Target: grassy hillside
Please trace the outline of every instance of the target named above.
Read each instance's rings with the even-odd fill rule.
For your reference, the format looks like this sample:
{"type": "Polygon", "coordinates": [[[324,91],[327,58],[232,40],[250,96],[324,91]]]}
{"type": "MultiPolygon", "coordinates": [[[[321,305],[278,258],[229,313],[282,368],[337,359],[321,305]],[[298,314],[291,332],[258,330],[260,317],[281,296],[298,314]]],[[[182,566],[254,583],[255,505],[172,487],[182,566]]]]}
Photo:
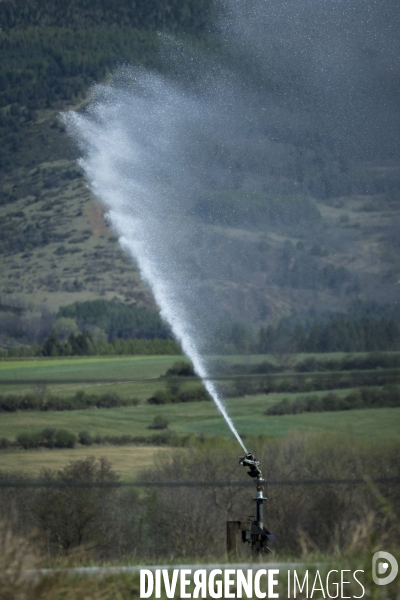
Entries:
{"type": "MultiPolygon", "coordinates": [[[[17,296],[37,305],[44,305],[55,311],[59,306],[97,298],[115,299],[155,308],[148,289],[140,280],[132,259],[124,255],[102,216],[103,209],[93,200],[72,158],[42,163],[31,169],[24,169],[24,190],[14,183],[15,174],[4,175],[5,190],[11,189],[15,199],[0,207],[2,267],[0,278],[1,294],[11,298],[17,296]]],[[[326,310],[343,308],[356,298],[390,302],[397,298],[397,282],[400,265],[395,230],[398,217],[397,203],[380,204],[379,197],[360,196],[326,202],[314,201],[323,218],[310,242],[301,234],[294,237],[288,232],[267,231],[263,234],[243,231],[227,226],[221,231],[226,247],[247,253],[252,257],[252,280],[242,289],[230,286],[234,302],[243,292],[247,299],[247,317],[259,323],[275,322],[278,317],[289,313],[294,309],[301,312],[309,309],[321,300],[326,310]]],[[[53,123],[57,114],[48,110],[43,121],[44,127],[48,117],[53,123]]],[[[66,148],[71,144],[63,132],[58,133],[66,148]]],[[[228,257],[221,255],[221,262],[228,257]]]]}
{"type": "MultiPolygon", "coordinates": [[[[149,291],[141,282],[132,260],[122,253],[115,237],[109,230],[103,219],[101,207],[94,203],[74,162],[62,160],[26,172],[24,179],[29,190],[26,195],[0,207],[2,230],[2,242],[3,266],[0,278],[0,288],[3,295],[22,298],[37,305],[45,305],[51,310],[57,310],[60,305],[97,298],[118,299],[124,302],[135,302],[148,307],[154,307],[149,291]],[[41,179],[46,173],[55,177],[55,183],[46,189],[41,179]],[[72,180],[64,179],[65,169],[77,174],[72,180]]],[[[66,147],[71,142],[65,139],[66,147]]]]}
{"type": "Polygon", "coordinates": [[[76,153],[59,120],[60,111],[80,106],[93,82],[103,80],[116,65],[125,62],[155,66],[160,64],[157,52],[159,42],[156,31],[161,23],[173,29],[198,19],[196,9],[189,11],[182,4],[166,12],[153,7],[151,11],[145,2],[134,10],[128,2],[109,11],[97,2],[88,2],[85,7],[50,3],[46,9],[34,3],[22,6],[19,2],[7,1],[0,5],[2,27],[0,42],[3,59],[0,69],[0,133],[2,140],[0,155],[0,250],[3,266],[0,277],[0,295],[29,301],[33,309],[43,305],[53,311],[76,300],[105,299],[117,298],[127,303],[132,302],[155,309],[147,288],[140,282],[134,265],[120,250],[115,238],[102,217],[103,209],[93,201],[75,161],[76,153]],[[73,17],[79,22],[81,29],[74,28],[73,17]]]}

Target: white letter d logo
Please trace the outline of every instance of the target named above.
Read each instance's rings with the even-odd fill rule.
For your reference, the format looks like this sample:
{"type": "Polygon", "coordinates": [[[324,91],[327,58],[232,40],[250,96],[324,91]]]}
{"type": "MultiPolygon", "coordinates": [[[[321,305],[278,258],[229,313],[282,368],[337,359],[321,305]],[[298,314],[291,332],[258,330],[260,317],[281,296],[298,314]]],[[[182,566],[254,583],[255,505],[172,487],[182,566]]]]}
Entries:
{"type": "Polygon", "coordinates": [[[374,554],[372,561],[372,575],[374,583],[378,585],[386,585],[392,582],[396,577],[398,573],[398,564],[396,560],[389,552],[379,551],[374,554]],[[387,572],[389,567],[389,563],[391,567],[391,572],[385,577],[379,577],[387,572]],[[377,561],[382,559],[388,562],[379,562],[377,566],[377,561]]]}

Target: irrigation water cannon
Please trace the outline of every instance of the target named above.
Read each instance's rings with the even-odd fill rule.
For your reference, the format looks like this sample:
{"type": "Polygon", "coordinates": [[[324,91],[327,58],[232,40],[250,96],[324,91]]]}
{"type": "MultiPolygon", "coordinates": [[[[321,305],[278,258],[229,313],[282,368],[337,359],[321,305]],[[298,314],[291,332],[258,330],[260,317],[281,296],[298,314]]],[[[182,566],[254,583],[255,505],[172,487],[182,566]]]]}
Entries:
{"type": "Polygon", "coordinates": [[[256,557],[271,551],[268,545],[269,541],[277,538],[264,527],[263,516],[263,505],[267,499],[263,494],[265,481],[260,468],[260,463],[251,453],[247,453],[245,456],[239,457],[239,464],[249,469],[248,474],[251,478],[255,479],[256,487],[256,495],[253,500],[256,502],[256,516],[250,516],[247,521],[227,521],[227,547],[228,555],[232,558],[236,557],[237,553],[237,539],[240,531],[242,541],[251,547],[253,555],[256,557]]]}
{"type": "Polygon", "coordinates": [[[248,473],[249,477],[263,477],[260,468],[259,470],[260,463],[251,453],[247,453],[244,457],[239,457],[239,464],[250,469],[248,473]]]}

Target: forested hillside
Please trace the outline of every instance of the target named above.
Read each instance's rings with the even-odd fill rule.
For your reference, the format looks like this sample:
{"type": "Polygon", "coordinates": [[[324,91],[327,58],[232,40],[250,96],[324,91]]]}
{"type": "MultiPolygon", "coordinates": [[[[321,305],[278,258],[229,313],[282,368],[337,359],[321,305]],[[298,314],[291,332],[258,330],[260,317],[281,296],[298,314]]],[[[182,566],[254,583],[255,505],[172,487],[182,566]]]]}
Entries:
{"type": "Polygon", "coordinates": [[[133,264],[120,250],[115,237],[102,218],[102,209],[93,202],[75,162],[76,153],[59,120],[60,111],[81,105],[94,82],[103,81],[115,67],[125,62],[161,68],[158,31],[202,30],[207,14],[207,3],[197,2],[123,2],[108,4],[101,2],[22,2],[0,1],[0,49],[2,56],[0,67],[0,217],[0,249],[3,265],[0,276],[2,339],[41,342],[48,333],[59,305],[92,298],[117,298],[125,302],[155,308],[148,290],[139,280],[133,264]]]}
{"type": "MultiPolygon", "coordinates": [[[[0,4],[0,138],[0,252],[3,260],[0,274],[1,324],[16,322],[14,308],[20,306],[18,342],[43,342],[60,306],[101,299],[156,311],[152,297],[130,258],[124,255],[102,214],[106,209],[95,202],[76,163],[77,153],[59,118],[60,111],[83,107],[93,83],[108,80],[116,66],[126,63],[162,70],[168,69],[159,50],[162,31],[200,46],[204,54],[216,52],[215,42],[208,37],[211,20],[211,0],[136,1],[120,0],[110,3],[92,0],[82,2],[2,0],[0,4]]],[[[301,128],[267,113],[259,151],[244,144],[236,149],[238,160],[222,147],[213,148],[216,164],[236,163],[225,193],[209,191],[200,195],[193,211],[204,223],[217,223],[221,240],[220,264],[224,264],[233,251],[244,257],[242,265],[232,264],[232,281],[239,271],[252,274],[252,280],[242,287],[225,280],[226,299],[238,308],[234,319],[252,324],[257,331],[295,312],[311,314],[317,304],[325,311],[343,311],[356,300],[391,304],[397,299],[400,274],[399,212],[400,166],[394,146],[376,143],[382,149],[371,158],[342,151],[335,138],[335,121],[328,123],[319,139],[311,105],[307,107],[307,122],[301,128]],[[246,193],[246,175],[263,171],[268,185],[258,193],[246,193]]],[[[299,104],[294,112],[309,101],[308,90],[301,86],[302,81],[287,77],[277,55],[275,68],[263,79],[260,74],[260,90],[275,101],[296,92],[299,104]]],[[[375,71],[380,73],[376,85],[386,90],[390,115],[397,114],[398,73],[388,59],[382,68],[377,57],[375,71]]],[[[14,337],[8,324],[0,333],[0,344],[7,346],[14,337]]],[[[244,79],[255,67],[244,56],[241,67],[244,79]]],[[[143,335],[140,323],[136,331],[128,328],[131,335],[143,335]]],[[[391,127],[386,122],[381,139],[391,127]]],[[[393,121],[393,139],[398,125],[393,121]]]]}
{"type": "Polygon", "coordinates": [[[208,20],[210,8],[210,0],[171,0],[167,3],[162,0],[114,0],[111,4],[100,0],[71,0],[67,2],[60,0],[3,0],[0,4],[0,21],[5,31],[32,26],[49,27],[67,27],[75,30],[81,28],[106,27],[133,28],[160,31],[166,28],[170,31],[178,30],[196,32],[201,31],[208,20]]]}

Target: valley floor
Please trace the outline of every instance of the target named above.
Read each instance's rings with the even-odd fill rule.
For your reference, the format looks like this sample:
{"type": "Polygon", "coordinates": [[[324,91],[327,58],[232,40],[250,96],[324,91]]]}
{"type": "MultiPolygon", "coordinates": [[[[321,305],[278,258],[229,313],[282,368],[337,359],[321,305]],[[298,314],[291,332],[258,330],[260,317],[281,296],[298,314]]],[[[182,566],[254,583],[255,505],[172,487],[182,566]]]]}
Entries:
{"type": "MultiPolygon", "coordinates": [[[[19,434],[39,432],[45,428],[66,429],[76,435],[85,430],[92,436],[119,436],[126,435],[149,438],[158,432],[149,427],[157,415],[169,421],[167,430],[182,435],[189,434],[230,438],[231,433],[213,402],[193,402],[159,405],[147,404],[146,399],[155,389],[165,387],[165,379],[158,379],[179,357],[164,356],[160,357],[83,358],[75,359],[5,361],[0,363],[0,381],[15,379],[19,385],[0,385],[0,393],[37,389],[23,380],[46,377],[51,384],[43,391],[70,396],[78,389],[99,394],[114,390],[124,397],[139,397],[138,406],[78,410],[2,412],[0,420],[0,438],[15,440],[19,434]],[[126,378],[155,377],[156,381],[112,383],[112,379],[126,378]],[[110,378],[110,384],[85,383],[85,379],[110,378]],[[58,384],[50,382],[59,378],[70,379],[71,383],[58,384]]],[[[226,398],[225,405],[239,432],[245,439],[250,436],[281,437],[296,431],[307,433],[341,433],[378,444],[398,440],[400,428],[400,407],[277,415],[265,415],[266,409],[283,398],[293,399],[303,396],[298,393],[272,393],[226,398]]],[[[73,449],[48,449],[34,450],[10,449],[1,451],[2,470],[20,470],[36,476],[42,467],[59,468],[71,460],[91,455],[108,457],[121,478],[132,479],[142,469],[151,465],[157,453],[170,453],[169,447],[156,447],[151,444],[147,446],[118,446],[104,445],[78,446],[73,449]]],[[[233,357],[227,360],[235,363],[241,359],[249,365],[265,357],[233,357]]],[[[335,390],[338,395],[350,393],[351,388],[335,390]]],[[[325,392],[312,392],[304,395],[319,395],[325,392]]]]}

